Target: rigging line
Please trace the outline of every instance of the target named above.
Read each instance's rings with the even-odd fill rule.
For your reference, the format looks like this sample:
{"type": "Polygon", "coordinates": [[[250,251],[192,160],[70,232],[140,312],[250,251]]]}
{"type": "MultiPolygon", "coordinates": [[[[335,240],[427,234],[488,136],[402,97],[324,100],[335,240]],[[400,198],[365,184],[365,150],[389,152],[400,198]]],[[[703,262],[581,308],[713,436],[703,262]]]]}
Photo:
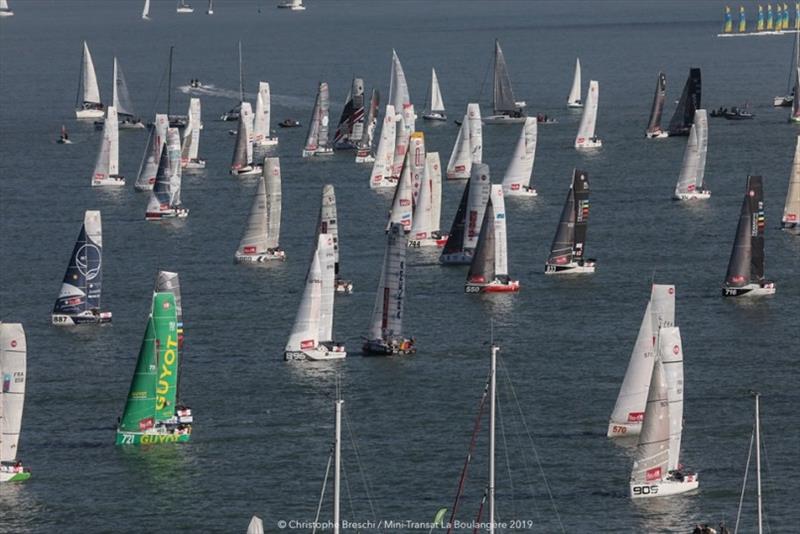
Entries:
{"type": "Polygon", "coordinates": [[[545,473],[537,450],[534,443],[533,438],[523,414],[521,406],[508,370],[503,361],[501,356],[501,366],[505,372],[509,387],[518,409],[522,423],[534,453],[536,461],[540,471],[546,489],[560,528],[563,533],[566,534],[566,531],[557,508],[555,502],[550,485],[545,473]]]}
{"type": "MultiPolygon", "coordinates": [[[[771,475],[772,472],[770,466],[766,446],[764,427],[763,421],[762,420],[760,429],[761,439],[761,448],[763,452],[764,461],[765,465],[766,477],[765,476],[768,485],[771,485],[772,476],[771,475]]],[[[771,532],[769,521],[769,517],[765,507],[762,503],[762,512],[766,525],[768,532],[771,532]]]]}
{"type": "Polygon", "coordinates": [[[489,61],[484,77],[481,84],[479,93],[477,101],[480,103],[484,90],[489,73],[492,68],[495,59],[489,61]]]}
{"type": "MultiPolygon", "coordinates": [[[[377,518],[378,517],[374,506],[374,502],[372,497],[371,484],[362,465],[361,459],[357,444],[354,438],[354,434],[351,427],[349,418],[345,410],[344,415],[345,424],[349,436],[358,468],[361,475],[362,483],[364,487],[373,521],[377,524],[380,524],[377,518]]],[[[380,531],[384,531],[381,528],[380,531]]]]}
{"type": "Polygon", "coordinates": [[[502,413],[500,400],[500,396],[498,394],[496,401],[498,416],[503,443],[504,453],[509,480],[509,485],[511,496],[511,507],[512,517],[517,517],[515,505],[514,490],[512,474],[509,455],[508,452],[508,447],[502,413]]]}
{"type": "Polygon", "coordinates": [[[749,469],[752,453],[755,436],[755,429],[754,427],[751,436],[747,459],[743,481],[736,518],[734,529],[734,534],[738,534],[740,520],[743,503],[747,482],[749,469]]]}
{"type": "Polygon", "coordinates": [[[344,462],[342,462],[341,465],[342,476],[344,480],[349,502],[351,514],[351,519],[355,522],[356,515],[355,508],[353,502],[352,495],[349,483],[349,480],[347,476],[344,462]]]}
{"type": "MultiPolygon", "coordinates": [[[[152,141],[156,131],[157,127],[156,123],[154,122],[152,127],[148,127],[148,133],[142,158],[141,157],[139,168],[137,172],[137,178],[141,175],[150,150],[152,141]]],[[[166,70],[162,72],[157,91],[156,97],[151,110],[150,116],[153,117],[155,116],[159,100],[159,96],[162,89],[166,70]]],[[[159,165],[157,161],[155,165],[159,165]]]]}
{"type": "Polygon", "coordinates": [[[315,534],[317,526],[318,525],[326,487],[333,457],[333,451],[330,452],[328,460],[319,501],[318,506],[316,512],[312,534],[315,534]]]}

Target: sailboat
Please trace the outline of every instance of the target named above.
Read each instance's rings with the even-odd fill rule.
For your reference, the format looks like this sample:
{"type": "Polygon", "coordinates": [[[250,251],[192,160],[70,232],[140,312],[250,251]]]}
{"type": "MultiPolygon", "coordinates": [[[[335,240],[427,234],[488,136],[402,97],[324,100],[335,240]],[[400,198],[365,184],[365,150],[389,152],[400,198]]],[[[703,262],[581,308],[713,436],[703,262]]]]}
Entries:
{"type": "Polygon", "coordinates": [[[520,284],[518,280],[512,280],[508,273],[506,226],[506,216],[502,185],[491,185],[491,194],[486,207],[476,249],[469,269],[465,286],[465,293],[502,292],[515,292],[520,290],[520,284]]]}
{"type": "Polygon", "coordinates": [[[238,42],[238,56],[239,78],[239,95],[240,93],[239,103],[221,116],[219,120],[228,121],[238,121],[240,116],[240,109],[243,102],[244,104],[244,79],[243,70],[242,47],[241,39],[238,42]]]}
{"type": "Polygon", "coordinates": [[[182,367],[179,360],[178,334],[177,329],[178,320],[175,296],[170,292],[157,292],[153,294],[151,310],[124,410],[116,430],[116,445],[144,445],[188,442],[191,436],[193,417],[191,409],[180,402],[180,385],[179,374],[182,367]]]}
{"type": "Polygon", "coordinates": [[[17,457],[25,395],[26,377],[26,338],[22,323],[0,323],[0,375],[2,382],[0,389],[0,482],[20,482],[30,478],[30,472],[17,457]]]}
{"type": "Polygon", "coordinates": [[[341,278],[340,273],[338,225],[338,218],[335,191],[333,185],[328,184],[323,187],[321,201],[320,210],[317,223],[316,235],[325,234],[330,235],[333,240],[334,254],[334,271],[335,275],[334,286],[337,293],[350,294],[353,290],[353,285],[352,281],[341,278]]]}
{"type": "Polygon", "coordinates": [[[631,499],[669,496],[687,492],[699,487],[699,479],[697,473],[683,471],[679,460],[682,430],[683,400],[683,371],[681,342],[678,327],[660,328],[644,417],[635,454],[629,485],[631,499]]]}
{"type": "Polygon", "coordinates": [[[51,321],[53,325],[70,326],[91,323],[103,323],[112,321],[112,313],[100,311],[100,305],[102,286],[102,224],[100,211],[86,210],[84,217],[84,221],[72,252],[62,284],[51,315],[51,321]]]}
{"type": "Polygon", "coordinates": [[[362,136],[356,143],[356,152],[355,163],[369,163],[375,161],[375,155],[373,152],[373,140],[378,118],[379,92],[373,88],[371,96],[365,124],[363,129],[362,136]]]}
{"type": "Polygon", "coordinates": [[[798,55],[800,55],[800,32],[795,32],[795,38],[793,41],[793,47],[790,62],[790,66],[789,75],[787,83],[787,91],[785,95],[773,97],[773,107],[791,107],[794,100],[794,84],[793,82],[796,77],[797,68],[800,66],[798,55]]]}
{"type": "Polygon", "coordinates": [[[505,196],[536,197],[538,192],[530,185],[532,179],[538,132],[538,120],[533,117],[528,117],[525,121],[511,160],[502,181],[502,186],[505,196]]]}
{"type": "Polygon", "coordinates": [[[150,0],[145,0],[141,17],[144,20],[149,21],[150,19],[150,0]]]}
{"type": "Polygon", "coordinates": [[[426,110],[423,116],[423,120],[440,121],[446,121],[447,119],[445,112],[445,108],[436,72],[434,68],[432,68],[431,84],[429,92],[429,99],[426,106],[426,110]]]}
{"type": "Polygon", "coordinates": [[[587,172],[575,169],[573,175],[572,183],[565,202],[557,230],[552,243],[550,253],[545,266],[545,274],[573,274],[594,273],[596,260],[585,258],[585,245],[589,214],[589,184],[587,172]]]}
{"type": "Polygon", "coordinates": [[[579,58],[576,58],[575,70],[572,84],[570,92],[568,96],[567,103],[567,108],[583,108],[583,103],[581,97],[581,70],[579,58]]]}
{"type": "Polygon", "coordinates": [[[798,136],[796,142],[795,153],[792,165],[789,182],[781,224],[782,229],[788,232],[796,235],[800,235],[800,136],[798,136]]]}
{"type": "Polygon", "coordinates": [[[640,435],[655,358],[655,340],[660,328],[675,326],[675,285],[653,284],[650,298],[645,311],[614,408],[610,417],[607,432],[608,438],[619,438],[640,435]]]}
{"type": "Polygon", "coordinates": [[[271,96],[269,83],[263,81],[259,83],[259,90],[256,99],[256,104],[253,129],[253,140],[254,146],[263,147],[274,146],[278,144],[278,137],[271,137],[270,122],[271,124],[271,96]]]}
{"type": "Polygon", "coordinates": [[[121,186],[125,185],[125,178],[119,174],[119,139],[117,111],[113,105],[107,108],[107,116],[103,126],[103,131],[100,145],[96,161],[91,180],[91,186],[121,186]]]}
{"type": "Polygon", "coordinates": [[[87,44],[84,40],[81,64],[81,74],[76,99],[76,108],[75,112],[78,119],[87,119],[102,118],[104,114],[104,107],[100,100],[99,87],[91,54],[87,44]]]}
{"type": "Polygon", "coordinates": [[[708,122],[706,110],[701,109],[696,111],[684,155],[681,171],[673,195],[673,200],[709,199],[711,192],[705,188],[704,177],[706,161],[708,138],[708,122]]]}
{"type": "Polygon", "coordinates": [[[475,103],[469,103],[449,160],[446,173],[448,179],[469,179],[472,164],[482,163],[482,125],[479,105],[475,103]]]}
{"type": "MultiPolygon", "coordinates": [[[[794,98],[792,102],[792,108],[791,113],[789,117],[789,122],[796,123],[800,123],[800,97],[798,98],[794,98]]],[[[800,95],[800,66],[798,66],[796,70],[795,82],[794,89],[794,94],[800,95]]]]}
{"type": "Polygon", "coordinates": [[[603,142],[597,137],[595,132],[598,108],[599,92],[599,86],[597,81],[591,80],[589,84],[585,105],[575,142],[575,149],[585,149],[600,148],[603,142]]]}
{"type": "Polygon", "coordinates": [[[668,133],[662,130],[661,125],[661,118],[666,95],[666,78],[664,72],[659,72],[651,109],[649,122],[645,134],[646,138],[664,138],[668,137],[668,133]]]}
{"type": "Polygon", "coordinates": [[[176,12],[179,14],[186,14],[193,13],[194,9],[187,3],[186,4],[186,0],[179,0],[178,4],[176,8],[176,12]]]}
{"type": "Polygon", "coordinates": [[[670,121],[668,131],[670,136],[685,136],[689,134],[695,111],[701,108],[701,95],[702,91],[701,70],[698,68],[690,68],[689,75],[685,83],[680,99],[673,115],[670,121]]]}
{"type": "Polygon", "coordinates": [[[264,534],[264,529],[263,522],[258,516],[253,516],[248,526],[247,533],[245,534],[264,534]]]}
{"type": "Polygon", "coordinates": [[[165,145],[167,129],[169,126],[168,114],[156,114],[154,122],[149,133],[149,137],[145,149],[144,161],[140,167],[134,187],[138,191],[147,191],[152,190],[155,182],[162,151],[165,145]]]}
{"type": "Polygon", "coordinates": [[[443,247],[447,241],[448,235],[440,230],[442,191],[442,183],[441,166],[438,152],[426,152],[425,157],[425,166],[421,184],[415,203],[412,222],[409,237],[408,246],[413,248],[428,247],[443,247]]]}
{"type": "Polygon", "coordinates": [[[524,103],[516,101],[514,96],[510,78],[502,50],[496,38],[495,43],[493,84],[493,114],[485,117],[483,121],[487,124],[496,124],[519,123],[524,122],[525,116],[523,109],[524,103]]]}
{"type": "Polygon", "coordinates": [[[179,276],[177,272],[159,270],[157,274],[154,290],[155,293],[164,292],[172,293],[175,299],[177,323],[178,348],[183,350],[184,338],[184,327],[182,309],[182,302],[179,276]]]}
{"type": "Polygon", "coordinates": [[[416,353],[415,339],[404,337],[402,330],[405,298],[405,280],[407,268],[406,261],[407,238],[401,224],[392,224],[387,234],[387,245],[376,295],[368,336],[364,341],[362,349],[365,355],[404,355],[416,353]]]}
{"type": "Polygon", "coordinates": [[[200,98],[190,98],[189,115],[189,119],[185,131],[181,151],[181,166],[188,170],[204,169],[206,164],[205,160],[199,157],[199,149],[200,131],[202,127],[200,98]]]}
{"type": "Polygon", "coordinates": [[[413,220],[414,200],[415,193],[419,191],[417,184],[421,184],[422,179],[425,169],[425,155],[424,134],[420,132],[413,132],[409,141],[409,149],[406,153],[402,170],[394,193],[386,229],[387,233],[394,224],[401,224],[405,233],[410,232],[413,220]]]}
{"type": "Polygon", "coordinates": [[[762,176],[748,176],[746,190],[743,201],[735,238],[721,295],[728,297],[770,295],[776,292],[776,284],[764,277],[764,233],[766,222],[764,207],[762,176]]]}
{"type": "Polygon", "coordinates": [[[10,8],[8,4],[8,0],[0,0],[0,17],[9,17],[14,15],[14,13],[10,8]]]}
{"type": "Polygon", "coordinates": [[[180,135],[177,128],[167,128],[166,145],[162,150],[155,184],[151,192],[145,215],[145,219],[149,221],[155,221],[167,218],[187,218],[190,210],[182,205],[180,194],[181,190],[181,152],[180,135]]]}
{"type": "Polygon", "coordinates": [[[69,135],[64,124],[61,127],[61,132],[59,138],[57,142],[59,144],[72,144],[72,142],[69,138],[69,135]]]}
{"type": "Polygon", "coordinates": [[[237,133],[232,161],[230,171],[230,175],[243,176],[262,173],[262,169],[261,165],[255,164],[253,158],[253,148],[252,135],[253,119],[252,108],[248,102],[242,102],[240,109],[237,133]]]}
{"type": "Polygon", "coordinates": [[[323,155],[331,155],[334,151],[329,145],[328,133],[329,125],[329,90],[327,82],[320,82],[311,118],[309,122],[309,128],[305,145],[303,149],[302,156],[304,158],[323,155]]]}
{"type": "Polygon", "coordinates": [[[277,5],[278,8],[287,9],[294,11],[301,11],[307,9],[303,4],[302,0],[285,0],[277,5]]]}
{"type": "Polygon", "coordinates": [[[394,158],[394,153],[397,121],[394,106],[390,104],[387,104],[382,127],[381,134],[370,177],[370,188],[373,189],[394,187],[397,183],[397,178],[392,177],[392,169],[394,158]]]}
{"type": "Polygon", "coordinates": [[[141,119],[135,114],[130,96],[122,69],[119,65],[116,57],[114,57],[113,64],[113,82],[112,101],[115,108],[120,122],[119,127],[125,129],[140,129],[146,127],[141,119]]]}
{"type": "Polygon", "coordinates": [[[364,101],[364,83],[362,78],[353,78],[351,88],[348,93],[344,107],[336,130],[334,135],[333,144],[334,149],[339,150],[344,150],[355,149],[358,142],[362,139],[364,131],[365,110],[364,101]]]}
{"type": "Polygon", "coordinates": [[[333,341],[333,332],[335,261],[333,237],[328,234],[322,233],[317,236],[317,242],[310,266],[306,277],[305,288],[290,336],[285,348],[284,360],[298,360],[324,361],[345,358],[347,354],[344,345],[333,341]]]}
{"type": "Polygon", "coordinates": [[[474,252],[480,232],[488,199],[490,195],[491,185],[488,164],[472,164],[472,171],[463,193],[454,219],[450,229],[448,238],[438,261],[443,264],[471,264],[474,252]]]}
{"type": "Polygon", "coordinates": [[[396,113],[398,114],[395,132],[394,155],[391,170],[391,176],[395,178],[399,177],[403,164],[411,133],[416,130],[415,125],[416,116],[414,107],[411,101],[405,74],[396,51],[392,49],[392,62],[390,76],[390,86],[388,103],[392,104],[396,113]]]}
{"type": "Polygon", "coordinates": [[[263,174],[259,179],[246,226],[238,248],[235,254],[235,262],[240,263],[248,263],[261,262],[272,260],[285,260],[285,252],[279,245],[282,202],[280,165],[278,157],[269,157],[264,159],[263,174]]]}
{"type": "Polygon", "coordinates": [[[212,15],[214,14],[213,5],[213,0],[208,0],[208,6],[206,12],[207,15],[212,15]]]}

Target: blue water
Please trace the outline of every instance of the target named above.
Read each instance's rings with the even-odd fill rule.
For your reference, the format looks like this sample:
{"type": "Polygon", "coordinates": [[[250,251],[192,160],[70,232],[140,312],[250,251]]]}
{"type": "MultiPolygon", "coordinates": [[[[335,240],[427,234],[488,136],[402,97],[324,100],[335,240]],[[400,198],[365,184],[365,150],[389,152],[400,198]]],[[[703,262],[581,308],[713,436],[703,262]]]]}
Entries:
{"type": "MultiPolygon", "coordinates": [[[[272,2],[218,0],[211,18],[198,0],[196,14],[177,16],[172,1],[154,0],[149,24],[139,20],[142,2],[18,1],[11,2],[17,16],[0,22],[0,320],[23,322],[28,336],[28,391],[20,453],[34,475],[26,484],[0,487],[0,532],[244,532],[252,513],[263,517],[268,531],[277,532],[279,521],[313,520],[333,433],[333,400],[337,375],[346,401],[344,518],[428,522],[440,506],[451,507],[488,369],[490,324],[527,425],[522,424],[506,380],[501,380],[497,511],[501,521],[522,521],[525,531],[553,533],[559,528],[524,427],[531,433],[561,519],[568,532],[688,532],[696,522],[734,521],[752,421],[751,388],[762,391],[766,508],[772,532],[795,532],[798,479],[797,357],[800,239],[777,231],[798,129],[785,122],[789,110],[771,108],[772,97],[786,91],[792,37],[720,39],[722,2],[423,2],[313,1],[302,14],[275,10],[272,2]],[[238,84],[237,41],[243,40],[246,91],[255,92],[259,79],[271,82],[275,122],[287,117],[308,121],[318,80],[329,81],[335,122],[353,74],[387,95],[391,47],[399,52],[418,111],[423,107],[431,67],[436,67],[450,118],[459,117],[469,100],[488,104],[493,38],[503,44],[517,98],[560,121],[540,128],[534,182],[539,198],[508,202],[510,270],[523,286],[519,295],[468,296],[462,292],[466,269],[439,267],[435,253],[411,251],[405,325],[420,347],[414,358],[362,358],[358,351],[371,311],[385,240],[383,229],[389,197],[368,190],[369,167],[355,165],[350,153],[315,162],[299,158],[306,129],[279,130],[284,202],[281,242],[287,262],[257,267],[237,266],[232,261],[256,181],[229,177],[233,125],[214,120],[234,104],[238,84]],[[173,112],[187,109],[189,95],[176,88],[196,77],[228,96],[204,96],[201,153],[209,162],[206,171],[184,175],[183,200],[192,213],[186,221],[156,224],[142,220],[147,198],[132,188],[147,136],[141,131],[121,131],[121,168],[130,185],[114,192],[88,186],[100,134],[73,116],[82,38],[91,46],[104,100],[109,100],[112,55],[122,63],[137,110],[147,118],[165,109],[162,80],[170,44],[175,48],[173,112]],[[677,285],[677,316],[685,348],[686,392],[683,463],[700,472],[700,491],[674,498],[633,504],[626,494],[632,451],[607,441],[605,431],[653,280],[677,285]],[[152,282],[159,267],[181,272],[186,330],[181,396],[195,411],[194,436],[187,446],[129,449],[114,447],[114,423],[121,413],[150,304],[152,282]],[[335,330],[352,352],[345,362],[289,365],[281,357],[302,289],[324,183],[334,183],[339,203],[342,273],[355,282],[355,294],[337,300],[335,330]],[[667,73],[666,124],[690,66],[702,67],[704,106],[751,104],[754,122],[711,121],[706,182],[714,194],[708,202],[684,205],[670,201],[686,138],[646,141],[643,135],[658,70],[667,73]],[[102,209],[104,232],[104,306],[115,314],[113,325],[67,330],[49,326],[49,315],[85,209],[102,209]],[[765,176],[767,274],[779,284],[776,296],[747,304],[719,297],[747,173],[765,176]],[[570,279],[545,278],[541,272],[574,167],[588,170],[592,188],[587,253],[599,261],[596,275],[570,279]],[[600,81],[599,152],[582,154],[571,148],[580,115],[564,108],[576,56],[580,56],[584,79],[600,81]],[[72,133],[73,146],[55,144],[61,123],[72,133]]],[[[484,127],[484,159],[499,182],[519,132],[516,127],[484,127]]],[[[458,519],[474,520],[487,476],[485,420],[458,519]]],[[[447,161],[457,132],[455,125],[421,123],[429,147],[447,161]]],[[[444,185],[443,227],[449,227],[463,184],[444,185]]],[[[753,480],[746,498],[744,532],[755,529],[753,480]]],[[[321,518],[332,517],[329,492],[321,518]]]]}

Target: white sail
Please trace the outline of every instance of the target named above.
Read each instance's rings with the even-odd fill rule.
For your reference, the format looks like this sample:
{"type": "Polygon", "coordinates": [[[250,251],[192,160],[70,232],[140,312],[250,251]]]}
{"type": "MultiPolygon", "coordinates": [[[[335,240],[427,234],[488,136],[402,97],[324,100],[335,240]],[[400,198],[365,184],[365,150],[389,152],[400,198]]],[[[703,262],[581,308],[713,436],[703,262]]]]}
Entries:
{"type": "Polygon", "coordinates": [[[631,483],[644,483],[658,481],[667,476],[669,460],[669,419],[668,388],[662,363],[658,360],[654,364],[642,427],[635,455],[631,477],[631,483]]]}
{"type": "Polygon", "coordinates": [[[662,363],[668,389],[669,419],[669,458],[668,471],[678,470],[683,422],[684,375],[683,366],[683,354],[680,331],[678,327],[661,328],[658,334],[658,350],[659,358],[662,363]]]}
{"type": "Polygon", "coordinates": [[[456,139],[447,167],[446,174],[448,179],[468,179],[470,176],[471,162],[472,156],[470,148],[469,123],[467,114],[465,114],[456,139]]]}
{"type": "Polygon", "coordinates": [[[704,178],[708,139],[708,123],[706,110],[698,109],[694,115],[694,122],[691,127],[685,151],[681,170],[675,190],[675,195],[704,191],[704,178]]]}
{"type": "Polygon", "coordinates": [[[405,107],[411,103],[408,87],[404,71],[396,52],[393,48],[392,53],[392,64],[390,76],[390,87],[388,104],[391,104],[397,112],[401,112],[405,107]]]}
{"type": "Polygon", "coordinates": [[[597,140],[595,132],[598,108],[599,86],[597,81],[591,80],[589,86],[583,112],[577,135],[575,141],[575,148],[581,148],[597,146],[597,140]]]}
{"type": "Polygon", "coordinates": [[[394,148],[396,128],[396,120],[394,107],[391,104],[386,106],[386,111],[382,126],[380,138],[370,178],[370,188],[393,187],[394,183],[391,179],[391,174],[394,157],[394,148]]]}
{"type": "Polygon", "coordinates": [[[247,102],[242,102],[240,106],[240,117],[241,117],[245,127],[245,136],[246,142],[245,147],[246,161],[246,165],[253,165],[253,134],[254,118],[251,105],[247,102]]]}
{"type": "Polygon", "coordinates": [[[482,163],[482,122],[479,104],[475,103],[469,103],[467,107],[467,116],[469,127],[469,140],[471,159],[472,164],[482,163]]]}
{"type": "Polygon", "coordinates": [[[676,322],[675,313],[675,286],[664,284],[653,284],[651,291],[651,307],[652,329],[654,336],[658,334],[659,329],[675,326],[676,322]]]}
{"type": "Polygon", "coordinates": [[[162,150],[164,146],[166,138],[166,133],[169,123],[167,114],[156,114],[153,129],[150,133],[149,143],[146,147],[146,157],[144,165],[141,168],[135,184],[136,190],[148,190],[152,188],[155,181],[162,150]]]}
{"type": "Polygon", "coordinates": [[[322,289],[322,271],[319,252],[320,243],[328,239],[327,235],[323,234],[318,237],[317,246],[313,255],[311,264],[306,277],[305,287],[295,319],[293,327],[285,348],[285,352],[299,352],[303,350],[313,349],[319,345],[320,317],[322,289]]]}
{"type": "Polygon", "coordinates": [[[0,462],[14,462],[16,458],[25,397],[26,375],[26,339],[24,329],[20,323],[0,323],[0,398],[0,462]]]}
{"type": "Polygon", "coordinates": [[[472,167],[472,173],[470,178],[469,187],[463,244],[463,249],[475,249],[479,236],[488,200],[490,195],[491,185],[489,174],[489,167],[485,164],[474,164],[472,167]]]}
{"type": "Polygon", "coordinates": [[[567,104],[571,107],[579,107],[581,104],[581,67],[579,57],[576,61],[573,82],[568,98],[567,104]]]}
{"type": "Polygon", "coordinates": [[[258,516],[253,516],[248,526],[247,533],[245,534],[264,534],[263,522],[258,516]]]}
{"type": "Polygon", "coordinates": [[[783,225],[800,225],[800,136],[798,136],[796,142],[795,153],[792,166],[782,219],[783,225]]]}
{"type": "Polygon", "coordinates": [[[183,165],[185,166],[188,162],[198,159],[199,149],[200,128],[201,124],[201,104],[199,98],[191,98],[189,109],[188,122],[184,132],[184,136],[181,155],[183,165]]]}
{"type": "Polygon", "coordinates": [[[334,251],[334,258],[338,275],[339,252],[337,211],[334,185],[328,184],[323,187],[320,209],[317,226],[317,235],[325,233],[330,235],[333,239],[334,251]]]}
{"type": "Polygon", "coordinates": [[[445,108],[435,69],[432,68],[431,90],[430,94],[431,94],[430,106],[428,110],[430,112],[440,113],[440,114],[445,112],[445,108]]]}
{"type": "Polygon", "coordinates": [[[319,257],[321,276],[321,289],[320,312],[318,342],[334,341],[333,331],[334,309],[335,282],[336,274],[335,270],[336,258],[333,236],[323,233],[318,236],[318,245],[316,253],[319,257]]]}
{"type": "Polygon", "coordinates": [[[101,185],[112,177],[119,176],[119,128],[117,111],[114,106],[107,107],[107,114],[103,126],[103,131],[100,145],[93,173],[92,182],[93,185],[101,185]]]}
{"type": "Polygon", "coordinates": [[[392,176],[397,177],[401,172],[403,163],[410,139],[411,133],[415,131],[415,121],[416,115],[412,104],[406,104],[402,109],[396,131],[393,166],[392,167],[392,176]]]}
{"type": "Polygon", "coordinates": [[[150,0],[145,0],[142,13],[142,19],[147,20],[149,20],[150,4],[150,0]]]}
{"type": "Polygon", "coordinates": [[[182,168],[181,164],[180,135],[178,128],[168,128],[167,135],[167,149],[170,165],[169,185],[170,197],[170,207],[175,208],[181,205],[182,168]]]}
{"type": "Polygon", "coordinates": [[[180,135],[177,128],[167,128],[166,143],[161,155],[155,183],[147,206],[146,213],[155,215],[169,212],[180,204],[181,168],[181,154],[180,135]]]}
{"type": "Polygon", "coordinates": [[[118,115],[134,116],[135,115],[124,75],[116,57],[113,58],[113,73],[112,102],[117,111],[118,115]]]}
{"type": "Polygon", "coordinates": [[[265,158],[262,173],[266,183],[266,196],[267,218],[268,224],[267,248],[278,248],[280,233],[282,206],[281,171],[278,157],[265,158]]]}
{"type": "Polygon", "coordinates": [[[411,145],[415,150],[409,150],[406,156],[402,170],[395,190],[388,222],[386,226],[387,232],[395,224],[401,224],[405,232],[410,232],[412,224],[415,186],[416,179],[424,173],[425,158],[424,147],[424,138],[422,132],[415,132],[411,138],[411,145]]]}
{"type": "Polygon", "coordinates": [[[502,183],[504,191],[508,194],[514,195],[515,193],[530,190],[530,184],[533,172],[538,133],[538,120],[534,117],[527,117],[524,124],[511,161],[505,173],[502,183]]]}
{"type": "Polygon", "coordinates": [[[101,102],[100,98],[99,87],[91,54],[87,44],[84,40],[82,75],[83,102],[87,102],[97,104],[101,102]]]}
{"type": "Polygon", "coordinates": [[[251,255],[262,254],[279,246],[282,201],[280,168],[278,158],[266,158],[253,200],[246,227],[238,248],[237,253],[243,255],[251,255]]]}
{"type": "Polygon", "coordinates": [[[268,82],[259,82],[259,89],[256,101],[256,105],[253,132],[253,139],[256,144],[260,144],[270,137],[270,114],[271,106],[270,87],[268,82]]]}
{"type": "Polygon", "coordinates": [[[491,185],[491,200],[494,213],[494,237],[495,251],[494,255],[495,259],[495,275],[498,277],[508,275],[508,251],[507,244],[506,215],[503,189],[502,185],[491,185]]]}
{"type": "Polygon", "coordinates": [[[391,227],[388,233],[387,244],[381,272],[380,280],[376,294],[376,299],[370,324],[369,340],[389,339],[401,337],[405,296],[406,253],[407,239],[401,225],[397,224],[391,227]]]}
{"type": "Polygon", "coordinates": [[[430,182],[431,190],[431,223],[433,230],[437,231],[441,229],[441,214],[442,192],[442,178],[440,158],[438,152],[426,152],[426,162],[425,175],[430,182]]]}
{"type": "Polygon", "coordinates": [[[622,384],[613,410],[610,418],[608,432],[609,437],[621,437],[639,434],[644,416],[655,357],[652,303],[648,302],[628,364],[622,384]]]}

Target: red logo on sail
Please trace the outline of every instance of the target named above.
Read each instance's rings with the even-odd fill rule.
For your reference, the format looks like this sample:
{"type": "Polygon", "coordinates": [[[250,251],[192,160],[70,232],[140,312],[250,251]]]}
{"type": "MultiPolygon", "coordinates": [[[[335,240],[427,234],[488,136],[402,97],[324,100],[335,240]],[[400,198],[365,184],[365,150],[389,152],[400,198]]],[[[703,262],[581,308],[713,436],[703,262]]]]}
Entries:
{"type": "Polygon", "coordinates": [[[314,340],[302,340],[300,344],[300,348],[303,349],[307,349],[312,348],[316,345],[315,344],[314,340]]]}
{"type": "Polygon", "coordinates": [[[678,355],[680,351],[680,347],[677,345],[676,344],[673,348],[673,353],[676,355],[678,355]]]}
{"type": "Polygon", "coordinates": [[[514,191],[519,190],[520,188],[520,184],[516,184],[516,183],[511,185],[511,190],[514,191]]]}
{"type": "Polygon", "coordinates": [[[154,426],[154,418],[150,417],[139,421],[139,427],[140,431],[144,431],[154,426]]]}
{"type": "Polygon", "coordinates": [[[170,304],[169,301],[164,301],[164,304],[163,302],[162,307],[166,310],[170,308],[170,304]]]}
{"type": "Polygon", "coordinates": [[[656,467],[646,471],[645,476],[646,481],[661,480],[661,475],[662,467],[656,467]]]}
{"type": "Polygon", "coordinates": [[[11,340],[10,345],[13,349],[14,348],[17,346],[17,341],[15,340],[11,340]]]}
{"type": "Polygon", "coordinates": [[[246,246],[243,248],[243,252],[246,254],[252,254],[256,253],[256,247],[254,246],[246,246]]]}
{"type": "Polygon", "coordinates": [[[628,415],[628,422],[642,422],[644,417],[644,412],[630,412],[628,415]]]}

